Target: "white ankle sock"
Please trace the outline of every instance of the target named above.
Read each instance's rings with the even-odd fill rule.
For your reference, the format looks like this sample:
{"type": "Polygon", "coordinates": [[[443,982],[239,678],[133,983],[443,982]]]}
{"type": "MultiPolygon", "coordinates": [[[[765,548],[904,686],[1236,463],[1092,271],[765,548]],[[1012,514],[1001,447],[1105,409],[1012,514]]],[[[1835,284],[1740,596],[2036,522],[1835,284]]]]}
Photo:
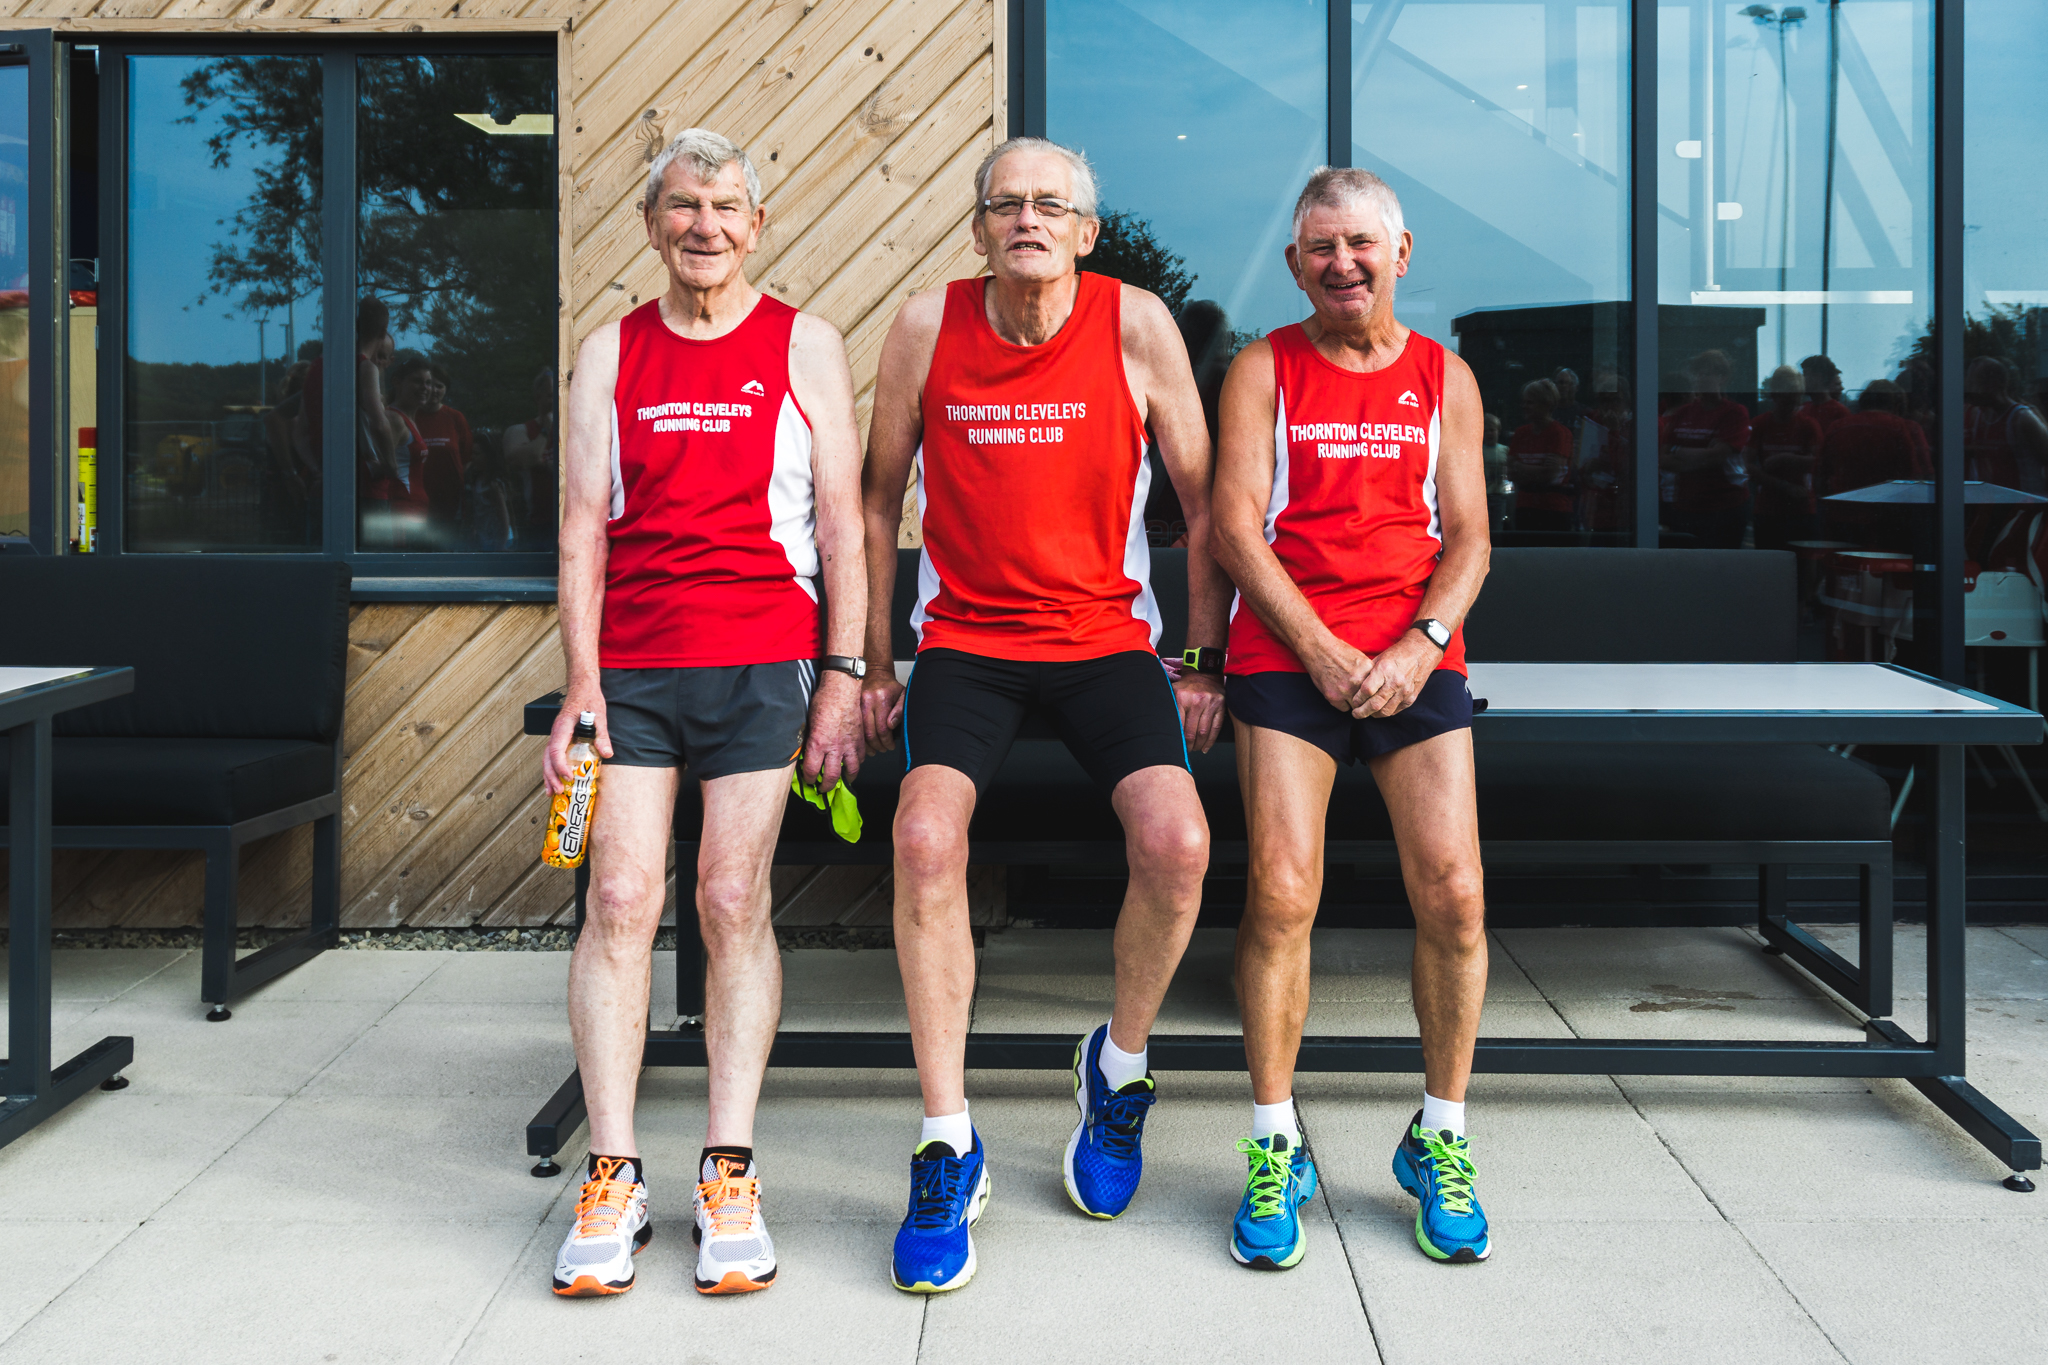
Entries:
{"type": "Polygon", "coordinates": [[[1428,1131],[1434,1132],[1449,1129],[1455,1138],[1465,1135],[1465,1104],[1461,1102],[1452,1102],[1436,1098],[1425,1091],[1420,1126],[1428,1131]]]}
{"type": "Polygon", "coordinates": [[[958,1114],[924,1117],[918,1147],[922,1148],[925,1143],[935,1140],[947,1143],[956,1156],[966,1156],[973,1147],[973,1131],[968,1110],[964,1107],[958,1114]]]}
{"type": "Polygon", "coordinates": [[[1104,1044],[1099,1054],[1098,1065],[1110,1089],[1115,1092],[1133,1081],[1141,1079],[1148,1073],[1148,1049],[1134,1053],[1128,1053],[1119,1048],[1105,1031],[1104,1044]]]}
{"type": "Polygon", "coordinates": [[[1289,1150],[1299,1148],[1301,1144],[1299,1122],[1292,1097],[1271,1105],[1253,1103],[1252,1137],[1255,1141],[1283,1134],[1287,1137],[1289,1150]]]}

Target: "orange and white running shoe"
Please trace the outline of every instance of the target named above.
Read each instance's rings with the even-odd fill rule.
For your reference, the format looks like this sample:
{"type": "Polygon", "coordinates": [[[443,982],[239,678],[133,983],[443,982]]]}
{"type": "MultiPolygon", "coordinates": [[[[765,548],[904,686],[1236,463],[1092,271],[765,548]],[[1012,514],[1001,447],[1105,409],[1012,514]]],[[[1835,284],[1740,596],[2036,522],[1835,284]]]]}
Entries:
{"type": "Polygon", "coordinates": [[[634,1256],[650,1242],[652,1229],[647,1212],[647,1187],[638,1177],[638,1163],[621,1158],[597,1157],[577,1200],[574,1225],[559,1251],[553,1277],[553,1292],[566,1298],[622,1294],[633,1287],[635,1276],[634,1256]]]}
{"type": "Polygon", "coordinates": [[[773,1245],[762,1215],[758,1178],[751,1174],[753,1163],[715,1154],[706,1160],[708,1178],[698,1185],[695,1197],[695,1226],[692,1232],[699,1246],[695,1285],[704,1294],[744,1293],[768,1288],[777,1274],[773,1245]]]}

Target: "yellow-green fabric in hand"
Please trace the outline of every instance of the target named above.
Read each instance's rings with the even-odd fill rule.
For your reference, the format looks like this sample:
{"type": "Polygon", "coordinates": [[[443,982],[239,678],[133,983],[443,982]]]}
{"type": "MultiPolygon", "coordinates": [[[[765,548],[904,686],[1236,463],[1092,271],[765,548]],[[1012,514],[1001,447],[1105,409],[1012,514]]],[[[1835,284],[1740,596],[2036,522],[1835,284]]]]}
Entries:
{"type": "Polygon", "coordinates": [[[816,807],[828,811],[835,833],[846,842],[856,843],[861,836],[863,823],[855,795],[842,778],[829,793],[822,792],[817,782],[805,783],[800,765],[792,774],[792,791],[816,807]]]}

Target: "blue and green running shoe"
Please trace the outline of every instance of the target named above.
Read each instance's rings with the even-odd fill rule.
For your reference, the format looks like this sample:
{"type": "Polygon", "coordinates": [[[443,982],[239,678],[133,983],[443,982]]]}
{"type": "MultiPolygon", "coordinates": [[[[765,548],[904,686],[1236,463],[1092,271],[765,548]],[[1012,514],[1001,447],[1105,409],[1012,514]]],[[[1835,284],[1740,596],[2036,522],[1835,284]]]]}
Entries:
{"type": "Polygon", "coordinates": [[[900,1290],[915,1293],[939,1293],[965,1286],[975,1273],[976,1261],[970,1230],[985,1208],[991,1190],[982,1146],[977,1130],[970,1153],[956,1156],[949,1144],[935,1140],[922,1143],[911,1158],[911,1191],[907,1215],[895,1239],[892,1258],[892,1283],[900,1290]]]}
{"type": "Polygon", "coordinates": [[[1231,1254],[1236,1261],[1253,1269],[1275,1271],[1293,1268],[1305,1255],[1306,1241],[1297,1209],[1314,1195],[1318,1180],[1313,1160],[1306,1147],[1291,1148],[1286,1134],[1276,1134],[1265,1140],[1240,1139],[1236,1148],[1248,1158],[1249,1169],[1244,1197],[1232,1223],[1231,1254]]]}
{"type": "Polygon", "coordinates": [[[1478,1262],[1490,1256],[1487,1220],[1472,1188],[1476,1171],[1470,1159],[1467,1139],[1445,1130],[1435,1133],[1421,1127],[1419,1109],[1393,1157],[1392,1169],[1400,1186],[1420,1201],[1415,1227],[1416,1241],[1424,1253],[1438,1262],[1478,1262]]]}
{"type": "Polygon", "coordinates": [[[1109,1220],[1125,1212],[1136,1192],[1142,1172],[1141,1138],[1144,1121],[1156,1098],[1156,1088],[1149,1074],[1113,1092],[1098,1064],[1108,1027],[1105,1023],[1077,1044],[1073,1069],[1080,1120],[1070,1139],[1064,1155],[1064,1185],[1071,1200],[1083,1213],[1109,1220]]]}

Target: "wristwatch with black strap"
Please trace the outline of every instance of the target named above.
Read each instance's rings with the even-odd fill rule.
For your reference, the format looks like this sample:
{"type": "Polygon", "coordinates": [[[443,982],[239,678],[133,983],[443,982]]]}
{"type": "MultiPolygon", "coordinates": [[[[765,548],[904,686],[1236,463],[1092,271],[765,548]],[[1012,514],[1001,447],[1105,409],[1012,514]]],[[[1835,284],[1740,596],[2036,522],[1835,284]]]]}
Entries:
{"type": "Polygon", "coordinates": [[[1447,650],[1453,632],[1440,621],[1433,618],[1421,618],[1412,623],[1411,629],[1419,630],[1440,650],[1447,650]]]}
{"type": "Polygon", "coordinates": [[[827,654],[820,659],[820,668],[843,672],[858,680],[865,679],[867,668],[864,658],[849,656],[837,656],[827,654]]]}
{"type": "Polygon", "coordinates": [[[1201,674],[1219,675],[1223,673],[1225,661],[1225,649],[1212,647],[1185,648],[1180,659],[1188,671],[1201,674]]]}

